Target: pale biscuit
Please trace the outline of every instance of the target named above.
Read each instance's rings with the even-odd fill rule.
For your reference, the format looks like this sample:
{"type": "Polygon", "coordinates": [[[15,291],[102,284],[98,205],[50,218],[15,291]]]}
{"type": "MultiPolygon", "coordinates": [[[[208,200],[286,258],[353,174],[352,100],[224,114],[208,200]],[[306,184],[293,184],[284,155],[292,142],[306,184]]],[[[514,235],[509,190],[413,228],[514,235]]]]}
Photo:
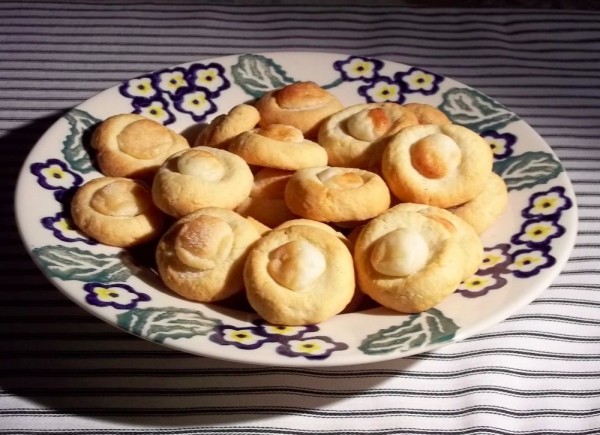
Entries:
{"type": "Polygon", "coordinates": [[[493,172],[487,180],[483,189],[479,194],[469,201],[458,206],[448,209],[450,211],[464,220],[473,227],[478,234],[481,234],[491,227],[505,209],[508,203],[508,192],[506,184],[500,176],[493,172]]]}
{"type": "Polygon", "coordinates": [[[481,192],[492,170],[493,155],[489,144],[475,132],[458,125],[451,124],[442,126],[432,125],[419,125],[406,128],[392,138],[384,151],[382,161],[382,174],[393,194],[401,201],[427,204],[443,208],[453,207],[470,200],[481,192]]]}
{"type": "Polygon", "coordinates": [[[270,125],[242,133],[231,140],[227,150],[238,155],[251,165],[288,170],[294,170],[307,167],[327,165],[327,153],[318,143],[305,139],[301,131],[293,126],[281,124],[270,124],[270,125]]]}
{"type": "Polygon", "coordinates": [[[431,105],[423,103],[406,103],[401,106],[415,114],[418,120],[418,123],[423,125],[430,124],[441,125],[450,124],[451,120],[447,116],[446,114],[437,108],[431,105]]]}
{"type": "Polygon", "coordinates": [[[166,213],[174,217],[178,218],[204,207],[217,207],[233,209],[240,205],[249,196],[253,182],[253,175],[247,163],[237,155],[221,149],[201,146],[178,152],[165,161],[156,174],[152,186],[152,193],[155,204],[166,213]]]}
{"type": "Polygon", "coordinates": [[[288,181],[285,192],[285,201],[290,210],[295,214],[302,217],[325,222],[359,221],[372,218],[388,208],[390,204],[390,192],[382,178],[378,175],[368,171],[354,168],[329,167],[328,166],[299,169],[288,181]]]}
{"type": "Polygon", "coordinates": [[[293,175],[294,171],[263,167],[254,173],[254,181],[250,196],[254,198],[282,199],[284,196],[285,188],[290,177],[293,175]]]}
{"type": "Polygon", "coordinates": [[[214,207],[208,207],[196,211],[177,221],[161,238],[156,250],[156,261],[159,274],[166,286],[174,292],[188,299],[203,302],[211,302],[223,300],[243,290],[243,268],[249,249],[261,237],[252,223],[231,210],[214,207]]]}
{"type": "Polygon", "coordinates": [[[183,136],[156,122],[138,114],[118,114],[105,119],[94,131],[91,140],[91,146],[97,151],[96,157],[101,173],[106,176],[150,179],[169,156],[176,152],[189,148],[189,144],[183,136]]]}
{"type": "Polygon", "coordinates": [[[359,287],[368,295],[383,306],[405,313],[417,313],[432,308],[454,292],[464,277],[465,271],[463,264],[465,256],[460,236],[461,230],[448,220],[440,218],[437,213],[427,213],[434,207],[409,204],[400,204],[383,213],[366,224],[358,236],[354,249],[354,258],[359,287]]]}
{"type": "Polygon", "coordinates": [[[344,244],[350,248],[350,243],[347,237],[342,233],[338,231],[331,226],[323,222],[318,221],[310,219],[302,218],[296,218],[284,222],[278,226],[273,229],[280,229],[287,228],[298,225],[304,225],[313,226],[324,230],[338,237],[344,244]]]}
{"type": "Polygon", "coordinates": [[[119,177],[102,177],[88,181],[77,189],[71,203],[71,215],[76,226],[84,233],[103,244],[120,247],[131,247],[148,242],[159,237],[162,231],[165,221],[165,216],[153,203],[149,188],[140,181],[119,177]]]}
{"type": "Polygon", "coordinates": [[[352,300],[355,289],[355,281],[352,257],[348,249],[338,237],[325,230],[310,225],[295,225],[290,227],[271,231],[262,237],[249,252],[244,269],[244,280],[249,303],[261,317],[272,324],[295,325],[305,325],[319,323],[341,312],[352,300]]]}
{"type": "Polygon", "coordinates": [[[390,136],[407,127],[418,124],[418,118],[410,111],[397,103],[368,103],[350,106],[332,115],[324,121],[319,131],[318,138],[319,144],[324,147],[328,155],[328,166],[353,167],[379,172],[382,153],[390,136]]]}
{"type": "Polygon", "coordinates": [[[273,228],[288,220],[298,218],[289,208],[283,198],[263,198],[247,197],[240,205],[235,208],[235,211],[241,215],[248,218],[252,217],[266,226],[273,228]]]}
{"type": "Polygon", "coordinates": [[[194,146],[207,146],[226,149],[231,139],[243,132],[253,129],[258,123],[260,119],[260,115],[255,107],[247,104],[241,104],[234,107],[226,114],[219,115],[206,126],[199,134],[194,142],[194,146]]]}
{"type": "Polygon", "coordinates": [[[273,124],[284,124],[293,126],[299,129],[307,139],[315,139],[322,121],[330,115],[342,109],[343,105],[338,98],[315,83],[309,82],[297,82],[266,93],[255,103],[260,115],[259,127],[263,127],[273,124]]]}

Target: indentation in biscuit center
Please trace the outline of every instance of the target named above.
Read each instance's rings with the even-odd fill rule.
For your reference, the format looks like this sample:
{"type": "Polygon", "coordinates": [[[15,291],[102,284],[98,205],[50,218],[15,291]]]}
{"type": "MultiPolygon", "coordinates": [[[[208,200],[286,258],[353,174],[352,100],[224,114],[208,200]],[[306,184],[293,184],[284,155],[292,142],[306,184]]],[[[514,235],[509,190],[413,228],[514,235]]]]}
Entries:
{"type": "Polygon", "coordinates": [[[391,128],[391,121],[386,111],[381,108],[373,108],[371,109],[363,110],[349,117],[346,122],[346,127],[350,135],[356,139],[363,141],[370,142],[374,141],[384,135],[391,128]]]}
{"type": "Polygon", "coordinates": [[[428,262],[430,250],[426,241],[420,233],[406,228],[399,228],[382,236],[375,242],[371,252],[370,259],[373,268],[378,272],[388,276],[403,277],[411,275],[423,269],[428,262]]]}
{"type": "Polygon", "coordinates": [[[315,83],[313,82],[297,82],[284,87],[277,91],[275,96],[278,105],[282,108],[288,110],[304,110],[313,109],[327,103],[330,98],[329,94],[315,83]]]}
{"type": "Polygon", "coordinates": [[[202,150],[189,150],[182,154],[177,161],[177,169],[181,174],[195,176],[210,182],[216,182],[221,180],[227,171],[220,159],[210,152],[202,150]]]}
{"type": "Polygon", "coordinates": [[[339,168],[328,168],[317,174],[317,178],[328,188],[333,189],[346,190],[360,187],[365,184],[363,178],[358,172],[344,170],[339,168]]]}
{"type": "Polygon", "coordinates": [[[120,217],[133,217],[141,214],[149,208],[152,202],[149,192],[137,183],[131,180],[118,180],[110,183],[99,189],[93,194],[90,204],[91,208],[97,212],[107,216],[120,217]]]}
{"type": "Polygon", "coordinates": [[[233,246],[234,236],[233,231],[229,225],[221,219],[212,216],[202,215],[190,221],[183,224],[179,231],[175,240],[175,251],[178,258],[187,265],[202,270],[207,270],[215,268],[218,264],[222,263],[229,255],[233,246]]]}
{"type": "Polygon", "coordinates": [[[167,152],[173,141],[168,129],[161,125],[151,120],[139,120],[128,125],[118,134],[117,139],[118,146],[121,151],[135,158],[143,160],[150,160],[158,157],[167,152]]]}
{"type": "Polygon", "coordinates": [[[461,157],[461,152],[455,141],[446,135],[439,133],[435,133],[424,137],[415,142],[410,149],[411,162],[413,167],[426,178],[437,179],[447,176],[455,170],[460,163],[461,157]]]}
{"type": "Polygon", "coordinates": [[[272,251],[269,255],[269,260],[267,268],[269,275],[280,285],[294,291],[299,291],[304,289],[313,283],[323,274],[326,269],[326,259],[322,252],[310,242],[302,240],[296,240],[284,244],[272,251]]]}

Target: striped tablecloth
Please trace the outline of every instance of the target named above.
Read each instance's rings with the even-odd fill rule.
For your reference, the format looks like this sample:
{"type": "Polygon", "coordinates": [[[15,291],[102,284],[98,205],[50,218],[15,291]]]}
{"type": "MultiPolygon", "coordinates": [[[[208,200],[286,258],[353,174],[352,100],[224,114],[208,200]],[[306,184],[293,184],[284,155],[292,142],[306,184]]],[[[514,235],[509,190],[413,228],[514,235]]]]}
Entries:
{"type": "Polygon", "coordinates": [[[0,5],[0,143],[1,147],[0,288],[0,434],[366,434],[600,434],[600,215],[600,11],[567,9],[419,8],[370,2],[298,2],[283,7],[282,2],[108,1],[84,0],[80,1],[3,1],[0,5]],[[23,248],[14,222],[13,193],[19,168],[40,135],[66,111],[100,91],[139,74],[190,61],[223,55],[269,51],[331,51],[378,57],[428,69],[474,87],[509,107],[540,133],[562,160],[574,185],[579,205],[579,232],[574,251],[563,272],[540,297],[499,324],[471,338],[426,354],[377,364],[319,370],[245,365],[192,356],[138,339],[96,319],[66,298],[41,275],[23,248]]]}

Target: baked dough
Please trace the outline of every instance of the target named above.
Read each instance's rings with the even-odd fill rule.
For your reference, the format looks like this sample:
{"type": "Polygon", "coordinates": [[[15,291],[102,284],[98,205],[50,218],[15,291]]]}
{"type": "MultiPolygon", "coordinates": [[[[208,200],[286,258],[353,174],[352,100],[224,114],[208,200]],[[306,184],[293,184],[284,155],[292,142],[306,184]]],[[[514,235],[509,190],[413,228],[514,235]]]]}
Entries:
{"type": "Polygon", "coordinates": [[[302,132],[297,128],[290,125],[278,124],[270,124],[270,125],[242,133],[231,140],[228,150],[238,155],[251,165],[288,170],[294,170],[307,167],[327,165],[327,153],[318,143],[305,139],[302,132]]]}
{"type": "Polygon", "coordinates": [[[318,142],[326,149],[328,156],[328,162],[329,166],[354,167],[378,172],[382,153],[389,137],[406,127],[418,124],[418,118],[410,111],[397,103],[369,103],[350,106],[336,113],[324,121],[319,131],[318,142]]]}
{"type": "Polygon", "coordinates": [[[383,179],[377,174],[361,169],[322,166],[298,170],[288,181],[285,192],[285,201],[290,210],[295,214],[302,217],[325,222],[359,221],[372,218],[390,207],[390,192],[383,179]]]}
{"type": "Polygon", "coordinates": [[[284,198],[285,188],[290,177],[293,175],[294,171],[263,167],[259,169],[254,175],[254,181],[250,196],[254,198],[276,198],[280,199],[284,198]]]}
{"type": "Polygon", "coordinates": [[[458,125],[450,124],[441,126],[435,125],[419,125],[406,128],[394,136],[388,144],[383,154],[382,165],[382,174],[393,194],[401,201],[427,204],[443,208],[449,208],[469,201],[482,191],[492,170],[493,155],[489,144],[475,132],[458,125]]]}
{"type": "Polygon", "coordinates": [[[447,116],[446,114],[437,108],[431,105],[423,103],[406,103],[401,106],[415,114],[418,120],[418,123],[423,125],[430,124],[441,125],[450,124],[451,120],[447,116]]]}
{"type": "Polygon", "coordinates": [[[165,220],[164,214],[153,204],[150,190],[143,182],[121,177],[101,177],[89,181],[82,185],[76,192],[71,203],[71,215],[76,226],[83,232],[92,238],[103,244],[120,247],[130,247],[150,241],[159,237],[162,232],[165,220]]]}
{"type": "Polygon", "coordinates": [[[355,281],[352,257],[348,249],[338,237],[328,231],[309,225],[295,225],[290,227],[274,230],[263,236],[252,248],[247,258],[244,270],[244,279],[248,301],[255,311],[267,322],[284,325],[305,325],[319,323],[341,312],[353,298],[355,287],[355,281]]]}
{"type": "Polygon", "coordinates": [[[325,90],[315,83],[309,82],[297,82],[266,93],[255,103],[260,115],[259,127],[263,127],[273,124],[284,124],[293,126],[299,129],[307,139],[315,139],[322,121],[330,115],[342,109],[343,105],[337,97],[325,90]]]}
{"type": "Polygon", "coordinates": [[[492,171],[482,191],[475,197],[471,200],[463,204],[449,209],[450,211],[464,220],[473,227],[478,234],[482,234],[495,222],[505,209],[508,203],[508,192],[506,184],[500,176],[492,171]]]}
{"type": "Polygon", "coordinates": [[[217,148],[200,146],[179,152],[170,157],[160,168],[156,174],[152,186],[152,193],[155,204],[166,213],[177,219],[203,207],[217,207],[233,209],[239,205],[249,196],[253,182],[253,174],[245,161],[233,153],[217,148]]]}
{"type": "Polygon", "coordinates": [[[460,230],[448,220],[440,218],[436,211],[432,211],[433,207],[413,204],[400,204],[388,210],[372,220],[361,230],[354,248],[354,259],[359,287],[368,295],[383,306],[405,313],[417,313],[432,308],[456,290],[465,274],[463,263],[465,256],[464,248],[461,244],[460,230]]]}
{"type": "Polygon", "coordinates": [[[102,175],[114,177],[141,178],[146,179],[151,178],[165,160],[174,153],[190,147],[187,140],[181,135],[154,121],[137,114],[118,114],[105,119],[94,131],[91,140],[91,145],[97,152],[96,157],[102,175]]]}
{"type": "Polygon", "coordinates": [[[207,207],[196,211],[177,221],[163,236],[157,246],[156,253],[156,261],[159,274],[166,286],[179,295],[192,300],[204,302],[212,302],[225,299],[243,289],[243,266],[250,247],[261,237],[253,224],[231,210],[214,207],[207,207]]]}
{"type": "Polygon", "coordinates": [[[224,149],[226,149],[230,140],[241,133],[253,129],[259,123],[260,116],[256,108],[248,104],[241,104],[234,107],[226,114],[219,115],[206,126],[199,134],[194,142],[194,146],[209,146],[224,149]]]}

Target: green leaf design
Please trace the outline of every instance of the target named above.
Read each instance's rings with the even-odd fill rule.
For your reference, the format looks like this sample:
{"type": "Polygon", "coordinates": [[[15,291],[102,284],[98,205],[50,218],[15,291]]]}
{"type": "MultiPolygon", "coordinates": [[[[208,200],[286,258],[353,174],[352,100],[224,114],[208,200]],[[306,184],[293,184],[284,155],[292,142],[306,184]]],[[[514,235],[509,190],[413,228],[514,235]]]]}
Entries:
{"type": "Polygon", "coordinates": [[[364,353],[372,355],[383,354],[394,352],[404,352],[414,348],[421,347],[432,344],[451,340],[459,327],[450,319],[444,316],[442,312],[436,309],[431,309],[422,313],[410,315],[406,321],[399,325],[390,327],[379,331],[366,337],[358,348],[364,353]]]}
{"type": "Polygon", "coordinates": [[[166,307],[162,308],[152,308],[134,309],[118,315],[117,320],[118,326],[136,335],[144,337],[156,342],[162,343],[168,338],[174,339],[185,338],[190,338],[196,336],[204,336],[212,332],[214,328],[222,323],[220,320],[208,317],[200,311],[188,309],[172,307],[166,307]]]}
{"type": "Polygon", "coordinates": [[[90,173],[94,170],[90,156],[89,147],[89,138],[92,128],[101,121],[86,112],[78,109],[73,109],[64,116],[70,127],[69,133],[63,142],[62,152],[66,160],[73,169],[83,173],[90,173]]]}
{"type": "Polygon", "coordinates": [[[253,98],[258,98],[268,91],[274,89],[282,87],[296,81],[288,76],[285,70],[271,59],[261,55],[248,54],[239,56],[237,63],[231,67],[234,82],[253,98]]]}
{"type": "Polygon", "coordinates": [[[485,95],[473,89],[461,88],[453,88],[443,93],[443,102],[437,107],[441,110],[455,123],[469,128],[480,133],[489,129],[498,130],[510,123],[518,120],[519,118],[505,107],[496,101],[485,95]]]}
{"type": "Polygon", "coordinates": [[[111,255],[95,253],[74,247],[56,246],[47,246],[32,249],[35,258],[48,275],[65,280],[76,280],[86,282],[122,282],[127,280],[132,274],[132,269],[122,254],[111,255]]]}
{"type": "Polygon", "coordinates": [[[527,152],[520,155],[512,156],[494,163],[494,171],[503,178],[507,185],[508,190],[521,190],[532,187],[539,184],[543,184],[556,177],[563,171],[563,167],[550,153],[542,152],[527,152]]]}

